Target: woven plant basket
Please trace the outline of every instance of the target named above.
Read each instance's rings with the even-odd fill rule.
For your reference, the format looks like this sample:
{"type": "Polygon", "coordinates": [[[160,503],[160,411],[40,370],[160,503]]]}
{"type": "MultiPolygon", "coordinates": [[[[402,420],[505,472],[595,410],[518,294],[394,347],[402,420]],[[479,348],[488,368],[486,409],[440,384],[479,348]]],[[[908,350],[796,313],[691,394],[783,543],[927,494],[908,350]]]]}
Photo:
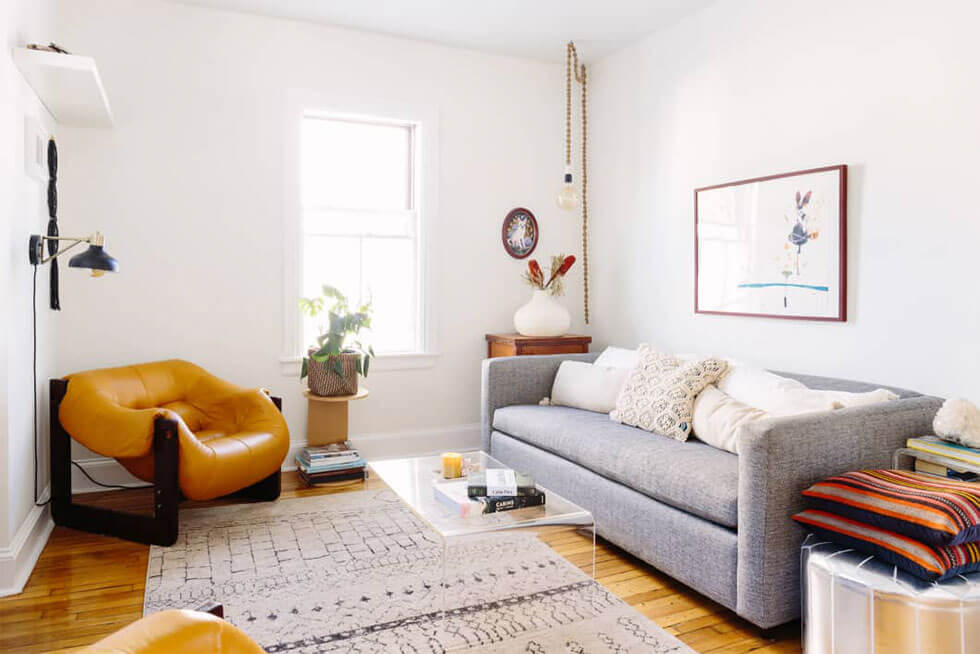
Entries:
{"type": "MultiPolygon", "coordinates": [[[[358,390],[358,379],[357,368],[358,354],[340,354],[329,358],[323,361],[316,361],[310,356],[308,360],[308,385],[312,394],[326,397],[331,396],[354,395],[358,390]],[[338,375],[332,368],[334,360],[339,357],[343,370],[343,375],[338,375]]],[[[312,355],[315,350],[310,350],[308,355],[312,355]]]]}

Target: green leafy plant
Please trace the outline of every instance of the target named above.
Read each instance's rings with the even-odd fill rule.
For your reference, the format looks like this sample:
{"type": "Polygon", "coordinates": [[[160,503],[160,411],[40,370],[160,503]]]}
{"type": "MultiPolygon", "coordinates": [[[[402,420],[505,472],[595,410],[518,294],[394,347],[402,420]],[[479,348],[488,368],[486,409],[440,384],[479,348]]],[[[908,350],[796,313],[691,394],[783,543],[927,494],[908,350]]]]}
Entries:
{"type": "Polygon", "coordinates": [[[321,296],[299,299],[299,306],[306,315],[315,319],[325,313],[327,320],[318,323],[319,334],[316,339],[316,344],[309,348],[315,352],[303,358],[301,374],[301,379],[308,375],[309,359],[319,362],[327,361],[328,368],[339,376],[343,376],[343,368],[339,354],[357,354],[357,372],[367,377],[371,360],[375,355],[373,348],[369,345],[365,346],[358,338],[361,330],[371,327],[372,308],[370,300],[359,306],[356,310],[352,309],[346,296],[333,286],[323,284],[321,296]]]}

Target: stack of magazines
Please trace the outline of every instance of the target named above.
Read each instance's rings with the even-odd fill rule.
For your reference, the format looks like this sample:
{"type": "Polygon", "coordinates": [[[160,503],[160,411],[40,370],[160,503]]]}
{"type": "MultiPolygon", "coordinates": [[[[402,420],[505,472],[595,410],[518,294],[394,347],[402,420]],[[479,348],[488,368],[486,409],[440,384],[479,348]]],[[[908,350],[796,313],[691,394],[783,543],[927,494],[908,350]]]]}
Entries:
{"type": "Polygon", "coordinates": [[[922,472],[959,480],[973,482],[980,481],[980,450],[962,445],[942,440],[934,436],[925,436],[916,438],[908,438],[906,446],[910,450],[927,454],[930,460],[916,457],[915,466],[916,472],[922,472]]]}
{"type": "Polygon", "coordinates": [[[348,441],[343,443],[337,443],[321,446],[313,446],[304,448],[296,455],[296,459],[299,476],[309,485],[332,482],[355,480],[363,480],[367,478],[366,461],[360,456],[358,451],[348,441]]]}
{"type": "Polygon", "coordinates": [[[473,473],[465,480],[437,481],[434,485],[435,498],[460,517],[540,506],[545,504],[545,493],[537,487],[530,476],[511,470],[496,469],[483,472],[473,473]]]}

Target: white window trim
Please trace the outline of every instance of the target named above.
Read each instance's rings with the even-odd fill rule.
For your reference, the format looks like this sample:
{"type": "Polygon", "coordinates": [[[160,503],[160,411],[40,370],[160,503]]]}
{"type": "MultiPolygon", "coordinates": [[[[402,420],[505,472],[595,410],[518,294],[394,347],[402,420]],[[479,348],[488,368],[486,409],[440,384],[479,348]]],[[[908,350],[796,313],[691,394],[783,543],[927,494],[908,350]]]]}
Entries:
{"type": "Polygon", "coordinates": [[[410,104],[381,97],[374,100],[360,96],[345,98],[336,93],[294,88],[286,93],[283,169],[284,204],[283,211],[283,295],[282,355],[279,359],[282,375],[299,377],[302,359],[302,325],[298,302],[301,291],[302,251],[302,209],[300,193],[300,160],[302,119],[309,113],[402,120],[419,124],[417,163],[421,177],[417,207],[419,214],[417,242],[422,344],[420,352],[377,355],[371,365],[371,373],[433,367],[438,360],[435,287],[436,274],[434,253],[438,251],[436,241],[439,233],[438,194],[438,139],[439,131],[438,112],[435,106],[410,104]]]}

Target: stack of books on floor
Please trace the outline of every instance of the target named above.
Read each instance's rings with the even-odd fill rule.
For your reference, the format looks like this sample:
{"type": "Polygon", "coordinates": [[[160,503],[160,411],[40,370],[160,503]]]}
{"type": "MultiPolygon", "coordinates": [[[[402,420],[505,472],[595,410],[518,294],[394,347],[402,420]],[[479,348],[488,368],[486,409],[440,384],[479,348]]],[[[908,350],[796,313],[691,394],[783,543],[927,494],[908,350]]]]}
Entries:
{"type": "Polygon", "coordinates": [[[545,493],[537,487],[530,476],[510,470],[491,470],[489,486],[487,472],[474,473],[464,480],[439,481],[434,484],[434,492],[437,500],[462,517],[540,506],[544,505],[546,501],[545,493]]]}
{"type": "Polygon", "coordinates": [[[923,436],[925,437],[909,438],[906,444],[907,448],[916,452],[922,452],[928,455],[930,460],[916,458],[914,466],[916,471],[964,481],[976,482],[980,480],[980,450],[942,440],[934,436],[923,436]]]}
{"type": "Polygon", "coordinates": [[[365,480],[367,476],[366,462],[352,446],[349,441],[344,443],[337,443],[321,446],[314,446],[303,448],[296,456],[297,468],[301,479],[309,485],[341,481],[360,480],[365,480]]]}

